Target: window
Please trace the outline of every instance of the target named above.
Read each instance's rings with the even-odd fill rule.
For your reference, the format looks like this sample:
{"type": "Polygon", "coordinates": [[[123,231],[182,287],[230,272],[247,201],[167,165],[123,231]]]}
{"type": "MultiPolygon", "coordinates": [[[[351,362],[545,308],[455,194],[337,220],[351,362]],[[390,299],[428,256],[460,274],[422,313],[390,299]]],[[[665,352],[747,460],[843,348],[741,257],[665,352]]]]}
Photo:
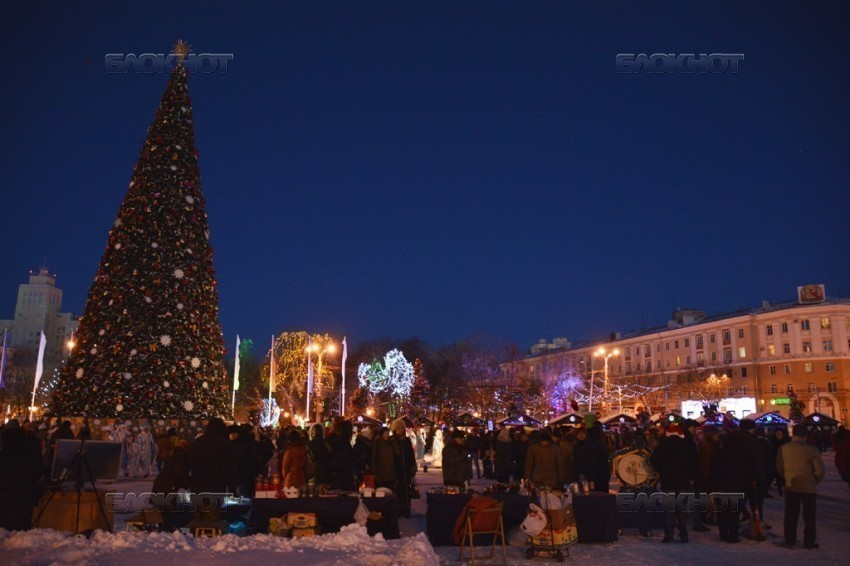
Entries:
{"type": "MultiPolygon", "coordinates": [[[[784,367],[784,372],[786,375],[790,375],[792,373],[790,364],[785,364],[784,367]]],[[[790,389],[790,385],[789,383],[789,387],[790,389]]]]}
{"type": "Polygon", "coordinates": [[[710,336],[709,334],[709,340],[711,344],[717,343],[716,342],[716,338],[715,334],[711,334],[710,336]]]}
{"type": "Polygon", "coordinates": [[[715,363],[717,360],[717,352],[711,352],[711,359],[712,363],[715,363]]]}
{"type": "Polygon", "coordinates": [[[650,370],[651,372],[651,362],[650,360],[646,360],[645,365],[645,371],[649,372],[650,370]]]}
{"type": "MultiPolygon", "coordinates": [[[[744,386],[741,387],[741,394],[744,396],[746,396],[747,392],[747,388],[745,384],[744,386]]],[[[742,377],[745,377],[745,375],[742,375],[742,377]]]]}
{"type": "Polygon", "coordinates": [[[700,351],[699,350],[696,354],[697,365],[698,364],[704,364],[705,361],[704,356],[704,352],[700,351]]]}
{"type": "Polygon", "coordinates": [[[748,368],[745,367],[741,368],[741,376],[742,378],[747,377],[748,374],[747,369],[748,368]]]}
{"type": "Polygon", "coordinates": [[[838,393],[837,382],[832,381],[834,382],[828,382],[827,384],[828,392],[831,393],[838,393]]]}
{"type": "Polygon", "coordinates": [[[732,361],[732,349],[730,348],[724,348],[723,352],[724,362],[727,363],[731,363],[732,361]]]}
{"type": "Polygon", "coordinates": [[[632,369],[631,362],[626,362],[625,366],[626,368],[626,373],[630,373],[632,369]]]}
{"type": "Polygon", "coordinates": [[[776,365],[770,365],[769,368],[769,374],[772,375],[776,375],[776,365]]]}
{"type": "Polygon", "coordinates": [[[742,346],[738,348],[738,357],[741,358],[745,358],[746,356],[746,348],[742,346]]]}
{"type": "Polygon", "coordinates": [[[805,373],[812,373],[813,371],[813,363],[809,362],[806,362],[804,365],[804,369],[805,373]]]}
{"type": "Polygon", "coordinates": [[[677,349],[679,348],[679,342],[680,341],[676,340],[674,342],[674,348],[677,349]]]}
{"type": "Polygon", "coordinates": [[[820,319],[820,326],[822,330],[828,330],[832,327],[831,326],[830,318],[826,317],[820,319]]]}
{"type": "Polygon", "coordinates": [[[640,356],[640,346],[636,346],[635,349],[635,356],[638,357],[640,356]]]}
{"type": "Polygon", "coordinates": [[[823,340],[822,344],[823,346],[823,351],[826,352],[830,352],[834,349],[833,348],[832,340],[823,340]]]}
{"type": "Polygon", "coordinates": [[[676,356],[676,365],[678,368],[681,364],[681,360],[680,356],[676,356]]]}
{"type": "Polygon", "coordinates": [[[689,339],[687,338],[685,339],[684,340],[684,346],[685,348],[689,348],[689,339]]]}
{"type": "Polygon", "coordinates": [[[738,329],[738,337],[739,339],[743,339],[744,337],[744,329],[738,329]]]}
{"type": "Polygon", "coordinates": [[[645,358],[650,358],[651,356],[651,349],[650,345],[645,345],[644,348],[644,354],[645,358]]]}
{"type": "Polygon", "coordinates": [[[773,334],[773,325],[767,325],[766,330],[766,332],[768,336],[772,336],[773,334]]]}
{"type": "Polygon", "coordinates": [[[807,353],[811,353],[812,351],[812,346],[810,341],[803,341],[802,346],[802,348],[803,352],[807,353]]]}
{"type": "Polygon", "coordinates": [[[775,347],[773,344],[769,344],[767,349],[770,356],[775,356],[775,347]]]}
{"type": "Polygon", "coordinates": [[[696,338],[696,348],[699,349],[703,349],[704,346],[703,341],[703,336],[699,334],[696,338]]]}
{"type": "Polygon", "coordinates": [[[773,394],[779,393],[778,392],[778,384],[773,384],[772,383],[770,392],[773,394]]]}
{"type": "Polygon", "coordinates": [[[786,343],[784,344],[783,345],[783,353],[786,354],[790,354],[791,352],[790,344],[786,343]]]}
{"type": "Polygon", "coordinates": [[[730,344],[731,342],[731,331],[729,330],[723,330],[722,332],[722,336],[723,344],[730,344]]]}
{"type": "Polygon", "coordinates": [[[807,389],[808,393],[815,393],[816,389],[815,385],[813,382],[809,382],[808,384],[807,382],[807,389]]]}
{"type": "Polygon", "coordinates": [[[656,352],[660,352],[661,346],[660,342],[659,344],[658,342],[656,345],[656,352]]]}
{"type": "Polygon", "coordinates": [[[801,320],[800,325],[801,323],[801,330],[805,331],[809,331],[810,329],[810,321],[807,319],[803,319],[805,320],[801,320]]]}
{"type": "Polygon", "coordinates": [[[789,384],[786,385],[786,392],[790,392],[793,391],[793,385],[789,383],[789,384]]]}
{"type": "Polygon", "coordinates": [[[828,372],[834,372],[835,370],[835,364],[832,362],[825,362],[825,371],[828,372]]]}
{"type": "Polygon", "coordinates": [[[788,323],[786,322],[782,322],[781,325],[781,331],[783,334],[787,334],[788,332],[788,323]]]}
{"type": "Polygon", "coordinates": [[[691,363],[691,358],[689,354],[687,357],[686,355],[686,365],[690,365],[691,363]]]}
{"type": "Polygon", "coordinates": [[[661,360],[657,360],[657,369],[662,369],[662,362],[661,360]]]}

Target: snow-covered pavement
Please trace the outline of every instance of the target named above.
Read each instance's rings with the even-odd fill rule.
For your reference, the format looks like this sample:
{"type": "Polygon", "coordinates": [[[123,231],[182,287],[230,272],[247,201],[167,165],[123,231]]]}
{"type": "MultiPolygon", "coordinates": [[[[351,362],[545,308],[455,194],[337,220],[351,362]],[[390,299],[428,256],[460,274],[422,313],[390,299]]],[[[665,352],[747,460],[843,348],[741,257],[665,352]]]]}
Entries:
{"type": "MultiPolygon", "coordinates": [[[[412,518],[400,520],[401,540],[390,541],[369,537],[363,528],[349,525],[341,533],[306,539],[290,540],[264,535],[240,538],[232,535],[211,539],[197,539],[180,534],[121,532],[114,534],[100,532],[88,539],[48,530],[11,533],[0,530],[0,564],[107,564],[164,566],[200,562],[211,564],[253,564],[275,562],[307,564],[386,565],[414,565],[457,564],[457,547],[431,547],[425,534],[426,493],[428,488],[441,483],[441,471],[432,469],[417,476],[424,497],[414,501],[412,518]]],[[[757,542],[743,538],[740,544],[728,544],[719,540],[716,528],[707,533],[691,533],[691,543],[661,544],[661,533],[646,539],[629,530],[614,544],[577,544],[570,547],[571,560],[593,564],[705,564],[713,560],[728,564],[765,564],[791,560],[811,564],[850,564],[846,547],[850,534],[850,488],[840,480],[834,466],[832,452],[824,455],[828,474],[819,489],[817,518],[819,550],[789,550],[776,545],[782,541],[783,499],[776,497],[765,502],[765,520],[773,529],[767,531],[767,541],[757,542]]],[[[531,563],[544,564],[554,562],[543,557],[526,561],[523,537],[508,532],[508,538],[516,543],[508,548],[509,564],[531,563]]],[[[123,480],[108,487],[118,491],[148,491],[151,480],[123,480]]],[[[117,516],[116,528],[123,527],[124,516],[117,516]]],[[[482,488],[487,482],[475,480],[472,487],[482,488]]]]}

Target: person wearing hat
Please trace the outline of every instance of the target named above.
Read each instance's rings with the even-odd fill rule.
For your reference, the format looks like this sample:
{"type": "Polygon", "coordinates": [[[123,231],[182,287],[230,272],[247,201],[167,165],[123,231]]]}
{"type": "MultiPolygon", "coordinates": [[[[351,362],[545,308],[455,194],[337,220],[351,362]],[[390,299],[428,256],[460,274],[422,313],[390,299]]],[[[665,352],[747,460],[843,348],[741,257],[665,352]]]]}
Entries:
{"type": "Polygon", "coordinates": [[[467,448],[465,445],[465,434],[460,430],[456,430],[451,433],[452,442],[446,445],[443,450],[443,484],[449,486],[464,486],[465,482],[472,476],[471,459],[467,448]]]}
{"type": "Polygon", "coordinates": [[[807,425],[797,424],[792,428],[793,436],[791,441],[782,445],[778,452],[776,465],[777,471],[785,480],[785,500],[784,533],[786,546],[793,548],[797,541],[797,528],[801,505],[804,524],[804,549],[815,549],[819,547],[816,541],[816,499],[817,485],[823,480],[825,473],[824,463],[818,448],[807,443],[806,439],[808,432],[807,425]]]}
{"type": "Polygon", "coordinates": [[[395,457],[395,473],[396,477],[394,493],[399,514],[403,517],[409,518],[411,514],[411,484],[416,472],[417,465],[412,444],[406,433],[406,423],[400,418],[392,422],[390,429],[392,434],[390,440],[395,457]]]}
{"type": "MultiPolygon", "coordinates": [[[[696,477],[697,467],[697,455],[695,449],[686,442],[684,432],[678,424],[672,423],[667,428],[665,435],[651,457],[652,466],[659,473],[662,490],[668,493],[674,493],[678,496],[681,492],[690,492],[696,477]]],[[[670,510],[665,505],[664,516],[664,543],[673,542],[674,521],[682,542],[688,542],[688,532],[686,522],[686,511],[676,508],[670,510]]]]}
{"type": "Polygon", "coordinates": [[[552,444],[550,434],[543,432],[538,437],[538,441],[529,447],[525,462],[525,477],[536,486],[552,488],[557,487],[562,476],[561,466],[562,456],[558,448],[552,444]]]}

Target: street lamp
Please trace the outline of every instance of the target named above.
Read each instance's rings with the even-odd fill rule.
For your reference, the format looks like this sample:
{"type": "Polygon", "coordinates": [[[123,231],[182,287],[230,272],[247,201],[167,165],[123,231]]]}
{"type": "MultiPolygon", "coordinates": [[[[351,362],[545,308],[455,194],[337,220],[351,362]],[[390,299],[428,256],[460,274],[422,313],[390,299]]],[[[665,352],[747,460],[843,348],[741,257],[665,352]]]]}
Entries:
{"type": "Polygon", "coordinates": [[[609,384],[609,374],[608,361],[612,356],[614,357],[619,356],[619,349],[617,348],[609,352],[603,347],[601,347],[594,353],[594,357],[601,358],[604,360],[603,387],[604,407],[607,412],[608,406],[609,384]]]}
{"type": "MultiPolygon", "coordinates": [[[[310,412],[311,397],[316,397],[313,391],[314,387],[314,377],[312,360],[313,354],[317,354],[317,361],[319,376],[321,380],[322,372],[322,360],[324,353],[335,353],[335,346],[332,341],[322,346],[312,341],[312,337],[309,337],[306,351],[308,359],[308,373],[307,396],[306,414],[307,420],[309,420],[310,412]]],[[[317,399],[316,404],[316,422],[319,422],[320,412],[319,403],[317,399]]]]}

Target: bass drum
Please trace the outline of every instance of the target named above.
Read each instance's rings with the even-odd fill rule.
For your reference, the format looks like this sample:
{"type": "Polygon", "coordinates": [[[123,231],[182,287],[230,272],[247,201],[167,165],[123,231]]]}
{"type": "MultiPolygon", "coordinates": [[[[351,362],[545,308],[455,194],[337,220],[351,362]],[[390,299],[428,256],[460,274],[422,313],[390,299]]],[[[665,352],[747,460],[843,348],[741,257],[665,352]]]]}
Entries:
{"type": "Polygon", "coordinates": [[[658,482],[659,476],[653,468],[650,462],[651,453],[645,449],[634,449],[622,453],[616,456],[613,461],[613,473],[622,487],[639,488],[654,486],[658,482]]]}

